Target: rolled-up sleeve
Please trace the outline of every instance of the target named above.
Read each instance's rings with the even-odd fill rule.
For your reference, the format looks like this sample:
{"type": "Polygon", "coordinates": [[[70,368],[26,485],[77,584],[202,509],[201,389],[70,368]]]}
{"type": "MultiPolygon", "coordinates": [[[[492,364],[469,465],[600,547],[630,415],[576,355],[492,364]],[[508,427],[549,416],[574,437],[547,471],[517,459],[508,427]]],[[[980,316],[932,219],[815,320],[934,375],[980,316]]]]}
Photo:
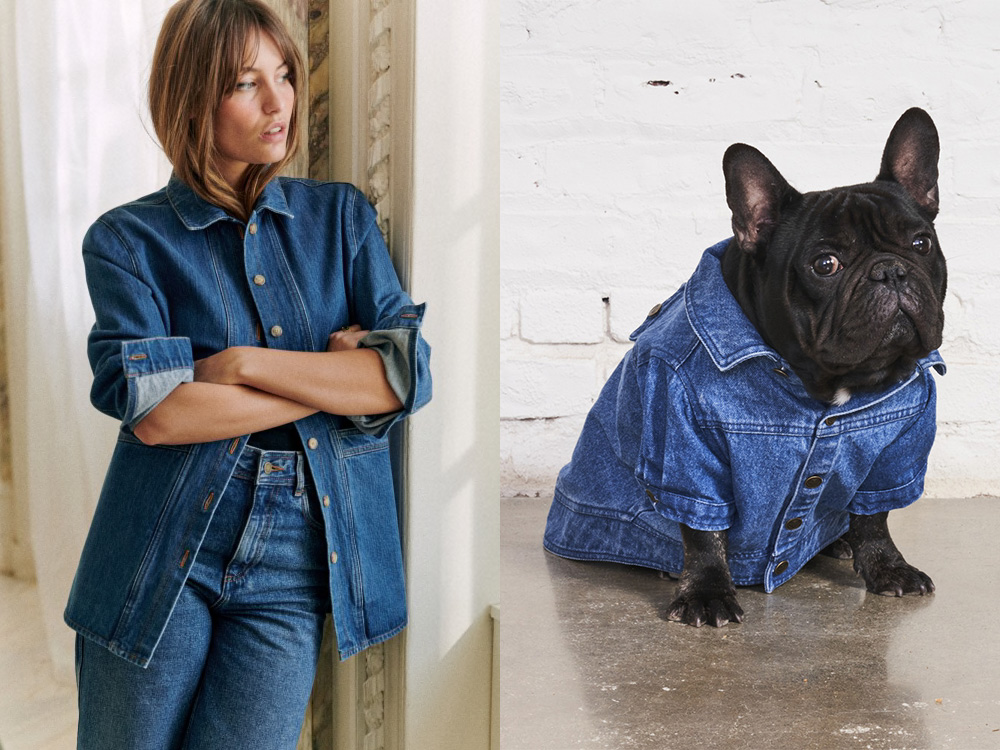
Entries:
{"type": "Polygon", "coordinates": [[[88,339],[88,356],[94,376],[90,401],[98,410],[121,421],[124,428],[131,430],[179,384],[193,381],[193,359],[190,341],[187,337],[170,337],[152,287],[144,282],[124,240],[109,224],[102,220],[93,225],[84,239],[83,254],[88,286],[96,320],[88,339]]]}
{"type": "Polygon", "coordinates": [[[420,334],[426,305],[416,305],[402,289],[391,263],[387,249],[375,221],[375,212],[359,191],[355,196],[355,214],[352,226],[358,230],[349,240],[353,254],[349,268],[349,281],[352,292],[352,320],[371,332],[358,345],[376,351],[382,359],[389,384],[402,405],[402,409],[386,414],[348,417],[361,431],[377,436],[383,436],[392,425],[424,406],[431,399],[430,347],[420,334]]]}

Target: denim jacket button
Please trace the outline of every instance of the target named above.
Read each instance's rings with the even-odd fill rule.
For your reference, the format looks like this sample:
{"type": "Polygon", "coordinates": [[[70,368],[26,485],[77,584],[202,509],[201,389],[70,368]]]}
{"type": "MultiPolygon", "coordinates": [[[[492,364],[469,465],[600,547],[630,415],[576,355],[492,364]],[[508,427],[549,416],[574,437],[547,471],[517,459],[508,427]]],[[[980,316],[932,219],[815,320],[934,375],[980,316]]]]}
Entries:
{"type": "Polygon", "coordinates": [[[801,518],[796,517],[788,520],[785,524],[785,529],[792,531],[797,529],[801,527],[803,523],[801,518]]]}
{"type": "Polygon", "coordinates": [[[253,277],[253,281],[255,285],[261,286],[265,284],[266,280],[265,276],[261,274],[258,274],[253,277]]]}
{"type": "Polygon", "coordinates": [[[653,504],[657,504],[657,499],[650,490],[646,489],[645,492],[648,497],[653,504]]]}
{"type": "Polygon", "coordinates": [[[818,487],[822,484],[822,476],[814,475],[807,478],[804,483],[804,486],[809,489],[814,489],[818,487]]]}
{"type": "Polygon", "coordinates": [[[271,335],[275,337],[280,337],[283,333],[283,329],[278,325],[274,325],[270,330],[271,335]]]}
{"type": "Polygon", "coordinates": [[[336,552],[332,552],[330,558],[332,564],[336,564],[338,561],[338,555],[336,552]]]}
{"type": "Polygon", "coordinates": [[[649,312],[647,317],[655,317],[660,311],[663,304],[659,303],[654,305],[649,312]]]}
{"type": "Polygon", "coordinates": [[[784,573],[788,569],[789,565],[788,560],[783,560],[776,565],[773,571],[773,575],[780,575],[784,573]]]}
{"type": "Polygon", "coordinates": [[[773,371],[779,375],[784,376],[782,377],[789,378],[789,373],[784,369],[779,367],[777,368],[773,368],[773,371]]]}
{"type": "Polygon", "coordinates": [[[251,235],[255,235],[257,232],[257,224],[255,223],[251,223],[248,228],[248,230],[251,235]]]}
{"type": "Polygon", "coordinates": [[[324,507],[329,507],[331,502],[330,499],[329,495],[324,495],[322,499],[322,504],[323,502],[324,507]]]}
{"type": "Polygon", "coordinates": [[[318,446],[318,439],[314,438],[309,438],[307,442],[307,446],[311,449],[315,450],[318,446]]]}

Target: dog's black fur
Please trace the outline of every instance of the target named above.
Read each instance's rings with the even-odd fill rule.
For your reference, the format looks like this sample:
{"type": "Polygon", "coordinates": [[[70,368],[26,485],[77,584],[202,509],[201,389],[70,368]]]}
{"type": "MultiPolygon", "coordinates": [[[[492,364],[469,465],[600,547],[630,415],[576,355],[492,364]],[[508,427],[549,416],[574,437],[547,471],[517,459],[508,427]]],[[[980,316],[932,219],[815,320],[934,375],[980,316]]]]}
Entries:
{"type": "MultiPolygon", "coordinates": [[[[722,159],[735,236],[721,259],[726,284],[764,340],[788,362],[812,396],[827,403],[846,403],[852,392],[884,389],[910,375],[917,361],[941,345],[947,267],[932,223],[938,211],[938,134],[929,114],[914,107],[903,114],[890,133],[875,182],[802,194],[794,190],[767,159],[750,145],[733,144],[722,159]]],[[[668,619],[696,626],[742,621],[743,615],[728,568],[726,531],[700,531],[681,525],[685,561],[676,598],[669,606],[668,619]]],[[[827,551],[837,557],[853,557],[855,567],[871,592],[896,596],[933,593],[932,579],[903,560],[887,529],[887,512],[870,516],[851,515],[848,533],[827,551]]]]}

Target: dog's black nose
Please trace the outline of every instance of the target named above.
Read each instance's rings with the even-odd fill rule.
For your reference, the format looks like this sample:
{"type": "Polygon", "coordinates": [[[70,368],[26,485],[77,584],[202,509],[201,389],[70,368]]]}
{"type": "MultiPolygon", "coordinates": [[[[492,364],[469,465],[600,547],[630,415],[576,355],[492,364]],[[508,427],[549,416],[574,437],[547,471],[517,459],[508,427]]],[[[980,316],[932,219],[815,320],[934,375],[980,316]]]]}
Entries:
{"type": "Polygon", "coordinates": [[[869,273],[869,279],[873,281],[893,285],[908,275],[905,267],[901,261],[896,259],[877,262],[871,269],[869,273]]]}

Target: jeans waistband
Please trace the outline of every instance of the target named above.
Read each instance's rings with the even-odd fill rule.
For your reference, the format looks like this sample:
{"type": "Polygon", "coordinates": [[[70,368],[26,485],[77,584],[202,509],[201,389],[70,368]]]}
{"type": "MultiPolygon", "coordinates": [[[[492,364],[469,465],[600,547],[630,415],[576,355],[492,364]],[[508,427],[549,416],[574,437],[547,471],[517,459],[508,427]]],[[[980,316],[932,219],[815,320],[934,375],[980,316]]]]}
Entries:
{"type": "Polygon", "coordinates": [[[265,450],[246,444],[234,471],[234,477],[254,481],[256,485],[281,485],[295,487],[295,494],[300,494],[309,486],[305,455],[299,451],[281,451],[265,450]]]}

